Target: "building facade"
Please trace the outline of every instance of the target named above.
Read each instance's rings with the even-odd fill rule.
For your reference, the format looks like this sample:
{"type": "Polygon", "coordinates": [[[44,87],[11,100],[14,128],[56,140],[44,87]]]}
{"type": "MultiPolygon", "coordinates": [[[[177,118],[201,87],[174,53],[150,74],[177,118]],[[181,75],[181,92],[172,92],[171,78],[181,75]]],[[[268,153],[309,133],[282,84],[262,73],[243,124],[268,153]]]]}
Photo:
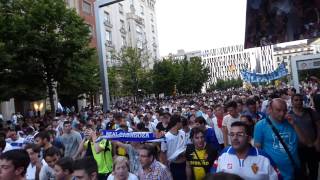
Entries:
{"type": "Polygon", "coordinates": [[[225,80],[234,78],[235,79],[240,77],[240,71],[244,69],[251,69],[250,52],[245,50],[244,49],[243,45],[235,45],[237,46],[232,46],[226,47],[207,50],[203,51],[202,54],[202,63],[209,68],[209,79],[205,86],[207,87],[211,84],[212,84],[216,83],[218,79],[222,79],[225,80]]]}
{"type": "Polygon", "coordinates": [[[195,57],[200,57],[201,59],[201,55],[202,55],[200,50],[198,51],[194,51],[186,52],[182,49],[180,50],[178,50],[176,54],[171,53],[166,56],[165,56],[160,59],[167,59],[178,60],[182,60],[186,58],[187,60],[191,60],[189,59],[195,57]]]}
{"type": "Polygon", "coordinates": [[[74,9],[78,14],[78,15],[82,17],[87,24],[89,28],[91,36],[91,39],[90,46],[95,48],[97,47],[96,30],[95,18],[94,9],[94,4],[95,0],[65,0],[66,4],[67,7],[70,8],[74,9]]]}
{"type": "Polygon", "coordinates": [[[116,65],[120,62],[118,62],[112,58],[112,53],[119,52],[122,48],[127,47],[135,47],[148,52],[149,58],[148,66],[152,68],[155,60],[159,59],[159,47],[157,31],[157,27],[155,9],[156,0],[127,0],[103,8],[104,12],[103,22],[105,29],[105,34],[106,46],[107,65],[110,66],[116,65]]]}

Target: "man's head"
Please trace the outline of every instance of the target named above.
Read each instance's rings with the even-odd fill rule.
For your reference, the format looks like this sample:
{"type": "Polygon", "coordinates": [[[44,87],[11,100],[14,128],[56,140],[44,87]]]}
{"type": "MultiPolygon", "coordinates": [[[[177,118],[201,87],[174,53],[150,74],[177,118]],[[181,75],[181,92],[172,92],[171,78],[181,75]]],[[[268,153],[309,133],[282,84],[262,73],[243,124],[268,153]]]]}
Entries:
{"type": "Polygon", "coordinates": [[[18,150],[14,150],[8,151],[0,155],[0,179],[3,180],[11,180],[22,179],[25,175],[28,166],[30,162],[30,159],[28,154],[25,150],[17,149],[18,150]]]}
{"type": "Polygon", "coordinates": [[[235,101],[231,101],[227,103],[226,106],[228,112],[232,117],[236,118],[238,115],[237,107],[237,103],[235,101]]]}
{"type": "Polygon", "coordinates": [[[209,107],[209,108],[206,109],[206,114],[210,117],[212,117],[213,113],[213,109],[209,107]]]}
{"type": "Polygon", "coordinates": [[[300,94],[294,94],[291,98],[293,108],[302,108],[303,106],[303,96],[300,94]]]}
{"type": "Polygon", "coordinates": [[[273,99],[270,103],[269,108],[269,113],[270,115],[273,119],[278,121],[281,122],[284,120],[287,112],[287,106],[285,101],[281,98],[277,98],[273,99]]]}
{"type": "Polygon", "coordinates": [[[40,150],[41,150],[39,146],[35,144],[27,144],[24,149],[27,151],[30,159],[31,164],[33,164],[33,165],[39,160],[39,156],[40,150]]]}
{"type": "Polygon", "coordinates": [[[256,113],[257,111],[257,105],[256,101],[252,98],[250,98],[246,101],[246,105],[248,109],[251,113],[256,113]]]}
{"type": "Polygon", "coordinates": [[[38,146],[43,147],[47,144],[50,143],[50,136],[48,132],[46,131],[42,131],[35,135],[35,141],[38,146]]]}
{"type": "Polygon", "coordinates": [[[68,133],[70,133],[72,129],[71,122],[69,121],[64,121],[63,125],[64,133],[70,134],[68,133]]]}
{"type": "Polygon", "coordinates": [[[143,169],[149,168],[153,161],[154,161],[156,153],[155,147],[149,144],[145,144],[140,148],[139,153],[139,158],[141,165],[143,169]]]}
{"type": "Polygon", "coordinates": [[[195,126],[200,128],[204,130],[205,130],[206,126],[206,122],[204,118],[201,116],[197,117],[196,116],[195,122],[195,126]]]}
{"type": "Polygon", "coordinates": [[[222,105],[219,105],[215,106],[215,115],[218,117],[220,117],[224,115],[224,109],[222,105]]]}
{"type": "Polygon", "coordinates": [[[44,158],[49,167],[54,168],[54,166],[59,159],[60,159],[61,155],[61,153],[59,149],[53,146],[53,147],[48,148],[44,153],[44,158]]]}
{"type": "Polygon", "coordinates": [[[73,164],[73,175],[76,179],[81,180],[97,180],[98,178],[98,167],[96,162],[94,158],[92,157],[86,157],[86,158],[75,160],[73,164]]]}
{"type": "Polygon", "coordinates": [[[204,129],[203,129],[199,127],[196,127],[192,128],[190,135],[191,140],[194,145],[196,149],[203,149],[205,146],[205,139],[204,137],[205,133],[204,129]]]}
{"type": "Polygon", "coordinates": [[[69,177],[73,172],[73,161],[72,159],[68,157],[64,157],[64,158],[59,159],[56,163],[54,167],[55,179],[58,180],[62,180],[67,179],[68,175],[69,177]]]}
{"type": "Polygon", "coordinates": [[[242,151],[246,149],[250,144],[251,137],[250,136],[250,131],[248,125],[243,122],[239,121],[238,121],[231,124],[231,127],[229,135],[231,139],[231,144],[233,148],[237,151],[242,151]]]}
{"type": "Polygon", "coordinates": [[[182,128],[182,120],[180,115],[173,115],[172,117],[171,115],[170,122],[168,124],[168,129],[170,129],[174,128],[178,129],[178,130],[182,128]]]}
{"type": "Polygon", "coordinates": [[[165,124],[168,124],[170,120],[171,116],[171,114],[167,112],[163,113],[160,115],[160,117],[161,121],[165,124]]]}

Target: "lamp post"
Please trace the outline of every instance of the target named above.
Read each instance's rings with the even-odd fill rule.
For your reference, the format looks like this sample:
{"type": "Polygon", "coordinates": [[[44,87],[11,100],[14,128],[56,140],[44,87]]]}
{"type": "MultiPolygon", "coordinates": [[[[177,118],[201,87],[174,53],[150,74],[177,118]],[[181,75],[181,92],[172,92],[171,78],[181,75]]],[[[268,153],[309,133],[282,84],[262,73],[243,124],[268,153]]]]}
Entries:
{"type": "Polygon", "coordinates": [[[107,65],[106,61],[105,40],[105,33],[101,33],[103,32],[102,27],[104,27],[100,24],[102,24],[101,19],[100,21],[101,15],[100,8],[107,6],[123,1],[124,0],[97,0],[94,4],[95,19],[96,25],[97,46],[100,68],[100,78],[102,83],[103,107],[103,112],[107,112],[107,111],[110,107],[110,102],[109,89],[108,80],[107,65]]]}

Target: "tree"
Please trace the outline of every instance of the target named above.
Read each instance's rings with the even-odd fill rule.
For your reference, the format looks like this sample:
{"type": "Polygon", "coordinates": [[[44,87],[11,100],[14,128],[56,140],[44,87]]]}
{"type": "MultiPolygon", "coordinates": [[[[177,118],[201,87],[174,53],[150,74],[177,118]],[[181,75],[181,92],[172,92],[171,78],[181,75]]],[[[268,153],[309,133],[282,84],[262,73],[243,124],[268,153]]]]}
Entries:
{"type": "Polygon", "coordinates": [[[236,79],[232,78],[232,79],[225,80],[219,79],[217,80],[216,84],[212,84],[208,90],[208,91],[219,90],[225,90],[231,88],[239,88],[243,86],[243,82],[241,78],[239,77],[236,79]]]}
{"type": "Polygon", "coordinates": [[[148,73],[147,66],[148,68],[148,62],[149,54],[144,51],[140,49],[132,47],[126,47],[128,48],[124,48],[118,53],[114,54],[114,58],[120,62],[120,66],[118,68],[119,72],[121,75],[123,89],[128,92],[132,95],[136,97],[137,97],[139,88],[140,89],[144,89],[144,83],[145,85],[144,78],[146,77],[146,73],[148,73]]]}
{"type": "Polygon", "coordinates": [[[0,41],[5,44],[5,50],[12,56],[1,70],[9,69],[11,73],[2,81],[6,81],[10,90],[17,85],[19,88],[8,95],[16,98],[22,95],[27,95],[30,99],[43,98],[44,94],[48,91],[52,112],[55,112],[54,99],[54,85],[57,83],[63,83],[64,77],[71,77],[72,74],[84,68],[78,68],[92,56],[93,52],[88,46],[90,40],[89,29],[81,17],[78,16],[74,10],[66,8],[65,1],[61,0],[30,0],[8,1],[1,0],[0,3],[0,41]]]}
{"type": "Polygon", "coordinates": [[[164,59],[161,61],[155,62],[154,66],[153,67],[152,79],[153,83],[153,92],[157,94],[163,93],[167,95],[171,95],[174,89],[174,85],[177,84],[180,70],[179,69],[179,64],[175,62],[171,59],[164,59]]]}
{"type": "Polygon", "coordinates": [[[186,94],[191,93],[197,93],[201,92],[201,89],[203,85],[208,79],[209,75],[209,71],[207,67],[204,66],[201,62],[201,58],[199,57],[193,57],[189,60],[185,59],[180,62],[179,61],[180,67],[180,75],[179,80],[177,86],[178,91],[186,94]]]}
{"type": "Polygon", "coordinates": [[[83,63],[74,64],[73,69],[73,70],[66,74],[64,78],[62,79],[58,85],[58,89],[59,99],[65,100],[63,101],[65,102],[73,102],[78,99],[83,97],[79,96],[83,94],[90,95],[88,96],[92,97],[99,91],[101,86],[101,82],[99,78],[99,67],[97,59],[98,59],[96,54],[95,53],[92,57],[87,60],[82,62],[83,63]]]}

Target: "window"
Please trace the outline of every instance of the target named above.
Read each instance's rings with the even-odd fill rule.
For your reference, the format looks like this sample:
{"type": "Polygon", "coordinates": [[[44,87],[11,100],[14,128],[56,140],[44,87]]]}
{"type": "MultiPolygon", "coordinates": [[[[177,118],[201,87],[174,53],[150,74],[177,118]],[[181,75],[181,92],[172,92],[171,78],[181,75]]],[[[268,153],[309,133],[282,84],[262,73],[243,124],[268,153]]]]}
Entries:
{"type": "Polygon", "coordinates": [[[91,14],[92,10],[91,5],[89,2],[85,1],[83,1],[82,6],[83,13],[84,12],[88,14],[91,14]]]}
{"type": "Polygon", "coordinates": [[[90,33],[89,31],[90,36],[92,36],[93,37],[95,33],[94,34],[94,29],[92,25],[90,24],[88,24],[89,29],[90,33]]]}
{"type": "Polygon", "coordinates": [[[125,36],[121,36],[122,44],[122,46],[126,46],[127,45],[126,42],[126,37],[125,36]]]}
{"type": "Polygon", "coordinates": [[[140,6],[141,11],[141,15],[144,15],[144,7],[142,6],[140,6]]]}
{"type": "Polygon", "coordinates": [[[152,23],[154,21],[153,17],[154,18],[152,13],[150,14],[151,20],[152,23]]]}
{"type": "Polygon", "coordinates": [[[111,22],[110,14],[106,11],[104,11],[104,19],[106,23],[110,24],[111,22]]]}
{"type": "Polygon", "coordinates": [[[122,14],[123,14],[123,6],[120,2],[119,4],[119,13],[122,14]]]}
{"type": "Polygon", "coordinates": [[[153,24],[151,28],[152,29],[152,33],[156,32],[155,31],[155,28],[153,24]]]}
{"type": "Polygon", "coordinates": [[[111,31],[106,31],[106,40],[107,42],[111,42],[112,40],[111,31]]]}
{"type": "Polygon", "coordinates": [[[125,28],[125,25],[124,20],[120,20],[120,24],[121,28],[125,28]]]}

